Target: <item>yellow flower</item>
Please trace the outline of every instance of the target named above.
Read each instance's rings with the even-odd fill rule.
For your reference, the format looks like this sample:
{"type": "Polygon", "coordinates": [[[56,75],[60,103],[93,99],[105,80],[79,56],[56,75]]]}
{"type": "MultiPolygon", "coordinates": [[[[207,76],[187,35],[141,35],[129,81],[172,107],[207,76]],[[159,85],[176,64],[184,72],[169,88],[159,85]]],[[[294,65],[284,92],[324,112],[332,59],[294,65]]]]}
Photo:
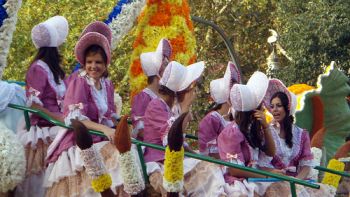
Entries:
{"type": "MultiPolygon", "coordinates": [[[[332,186],[336,188],[338,188],[339,182],[341,178],[341,176],[326,172],[324,177],[322,181],[323,184],[327,184],[332,186]]],[[[345,165],[344,163],[339,161],[335,159],[331,159],[328,164],[327,168],[338,171],[344,171],[345,165]]]]}
{"type": "Polygon", "coordinates": [[[104,174],[102,175],[97,178],[92,180],[91,183],[93,190],[98,193],[102,192],[111,187],[112,183],[112,180],[110,175],[108,174],[104,174]]]}
{"type": "Polygon", "coordinates": [[[181,181],[183,178],[183,168],[184,152],[184,148],[182,147],[180,151],[170,151],[170,150],[168,146],[166,148],[164,166],[164,176],[165,180],[171,183],[175,183],[177,181],[181,181]]]}

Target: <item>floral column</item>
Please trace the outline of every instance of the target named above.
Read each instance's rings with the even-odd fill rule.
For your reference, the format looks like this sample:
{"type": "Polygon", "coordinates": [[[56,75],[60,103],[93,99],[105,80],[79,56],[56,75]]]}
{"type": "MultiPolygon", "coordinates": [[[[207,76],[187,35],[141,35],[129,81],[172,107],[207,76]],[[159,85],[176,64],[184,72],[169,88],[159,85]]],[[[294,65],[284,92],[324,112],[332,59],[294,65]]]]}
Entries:
{"type": "Polygon", "coordinates": [[[193,63],[196,58],[195,52],[196,46],[196,42],[193,31],[193,25],[190,19],[190,11],[188,3],[186,0],[147,0],[147,4],[138,19],[138,25],[136,31],[136,38],[133,44],[134,50],[131,57],[131,63],[129,71],[130,77],[131,98],[132,97],[144,88],[147,83],[146,76],[143,74],[139,57],[141,53],[155,50],[160,39],[162,38],[166,38],[171,41],[173,52],[171,59],[186,65],[193,63]]]}

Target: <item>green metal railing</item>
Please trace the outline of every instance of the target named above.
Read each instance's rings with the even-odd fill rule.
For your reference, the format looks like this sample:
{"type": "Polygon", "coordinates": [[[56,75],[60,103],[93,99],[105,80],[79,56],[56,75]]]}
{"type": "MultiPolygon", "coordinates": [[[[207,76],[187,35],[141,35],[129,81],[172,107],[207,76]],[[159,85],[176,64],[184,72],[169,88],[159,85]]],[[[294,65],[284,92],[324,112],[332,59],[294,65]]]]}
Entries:
{"type": "MultiPolygon", "coordinates": [[[[272,173],[265,171],[230,163],[220,160],[214,159],[210,157],[192,153],[186,152],[185,156],[196,159],[213,163],[242,170],[262,175],[278,179],[282,181],[288,181],[290,184],[292,197],[296,196],[295,184],[298,184],[312,188],[319,189],[319,185],[295,178],[272,173]]],[[[46,114],[38,110],[30,108],[23,106],[12,104],[7,105],[11,108],[20,110],[24,111],[27,128],[28,129],[30,128],[29,113],[32,113],[38,115],[53,124],[59,126],[66,128],[71,129],[71,127],[67,126],[63,123],[59,121],[55,120],[51,118],[46,114]]],[[[132,143],[136,145],[141,164],[142,171],[146,182],[148,182],[148,178],[144,159],[142,149],[141,147],[143,146],[159,150],[165,151],[165,147],[153,144],[146,143],[138,140],[132,139],[132,143]]],[[[348,173],[337,171],[319,166],[318,165],[315,169],[347,177],[350,177],[350,174],[348,173]]],[[[93,130],[89,130],[90,133],[95,135],[104,136],[103,132],[93,130]]],[[[196,139],[196,136],[189,135],[192,139],[196,139]]]]}

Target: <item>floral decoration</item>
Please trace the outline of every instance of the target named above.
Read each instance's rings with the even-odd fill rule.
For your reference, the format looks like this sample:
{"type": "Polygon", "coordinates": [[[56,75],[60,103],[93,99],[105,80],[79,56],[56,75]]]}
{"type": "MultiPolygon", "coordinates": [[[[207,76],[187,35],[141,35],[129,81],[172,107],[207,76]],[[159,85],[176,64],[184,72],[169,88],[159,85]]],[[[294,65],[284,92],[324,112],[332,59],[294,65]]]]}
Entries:
{"type": "Polygon", "coordinates": [[[183,167],[184,153],[184,149],[182,146],[180,151],[170,151],[169,146],[166,147],[165,155],[164,168],[163,185],[165,189],[169,192],[179,192],[182,190],[183,186],[183,178],[184,174],[183,167]]]}

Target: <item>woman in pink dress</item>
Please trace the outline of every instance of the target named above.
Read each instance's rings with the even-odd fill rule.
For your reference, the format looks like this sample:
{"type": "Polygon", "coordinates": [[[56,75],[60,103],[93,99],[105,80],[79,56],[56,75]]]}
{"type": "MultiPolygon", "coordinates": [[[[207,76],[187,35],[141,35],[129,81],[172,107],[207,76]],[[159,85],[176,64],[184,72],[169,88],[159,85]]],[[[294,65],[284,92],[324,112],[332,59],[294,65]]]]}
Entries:
{"type": "MultiPolygon", "coordinates": [[[[168,132],[172,124],[176,119],[171,109],[173,107],[177,92],[186,90],[182,107],[182,113],[190,112],[191,104],[196,96],[196,81],[200,76],[204,69],[204,62],[199,62],[186,67],[174,61],[168,64],[160,81],[159,97],[150,102],[146,110],[144,118],[144,142],[155,144],[162,146],[166,146],[168,132]]],[[[185,175],[182,195],[189,196],[219,196],[222,192],[222,185],[224,181],[222,175],[220,168],[216,165],[205,162],[201,162],[198,160],[187,158],[184,161],[184,173],[185,175]]],[[[164,157],[164,152],[153,149],[147,147],[144,155],[147,167],[150,183],[156,191],[161,193],[163,197],[166,196],[165,184],[162,177],[164,157]]],[[[184,121],[184,128],[189,121],[190,116],[187,116],[184,121]]]]}
{"type": "MultiPolygon", "coordinates": [[[[276,153],[271,162],[264,164],[265,168],[264,169],[272,172],[295,177],[301,179],[309,179],[311,170],[314,166],[313,156],[310,145],[309,133],[304,129],[300,128],[293,123],[294,121],[293,116],[295,112],[297,103],[296,96],[287,89],[282,82],[277,79],[271,79],[269,82],[269,86],[264,101],[266,107],[273,116],[273,120],[270,126],[271,133],[276,145],[276,153]]],[[[321,184],[321,189],[318,190],[305,187],[298,185],[297,190],[298,196],[334,196],[333,191],[331,191],[331,187],[321,184]]],[[[289,184],[288,182],[279,182],[271,185],[268,191],[268,195],[276,195],[282,192],[290,193],[289,184]]]]}
{"type": "Polygon", "coordinates": [[[230,90],[234,84],[239,83],[241,81],[239,72],[236,66],[231,62],[229,62],[224,76],[223,78],[218,79],[211,81],[210,86],[210,92],[211,96],[215,103],[214,108],[200,121],[199,126],[198,134],[199,140],[199,150],[201,154],[208,155],[218,159],[221,159],[218,153],[217,142],[217,137],[226,126],[230,123],[230,119],[231,115],[230,110],[231,105],[229,99],[230,90]]]}
{"type": "MultiPolygon", "coordinates": [[[[269,162],[275,154],[275,145],[263,111],[261,107],[264,96],[268,87],[268,80],[266,75],[260,72],[255,72],[251,77],[246,85],[237,84],[233,85],[230,94],[230,99],[233,109],[232,111],[235,111],[235,120],[227,126],[225,128],[220,134],[218,138],[218,147],[220,158],[228,162],[248,167],[256,168],[260,166],[262,159],[267,159],[269,162]]],[[[254,196],[255,194],[262,195],[265,193],[266,187],[263,185],[255,183],[247,183],[246,178],[252,177],[263,178],[264,176],[249,172],[233,168],[226,168],[224,175],[226,183],[225,191],[228,196],[254,196]]]]}
{"type": "Polygon", "coordinates": [[[131,107],[131,116],[133,128],[132,137],[142,140],[143,136],[144,123],[143,118],[147,107],[150,101],[158,97],[159,81],[163,74],[164,70],[166,66],[169,62],[172,52],[171,46],[169,41],[165,39],[161,39],[155,52],[149,52],[140,54],[141,65],[144,73],[148,79],[148,86],[135,96],[133,99],[131,107]]]}
{"type": "MultiPolygon", "coordinates": [[[[50,118],[63,122],[62,105],[66,90],[65,73],[61,67],[62,59],[60,54],[58,48],[65,40],[68,34],[68,22],[63,16],[55,16],[33,27],[32,32],[32,40],[38,51],[26,74],[26,86],[27,106],[41,111],[47,114],[50,118]]],[[[18,196],[44,196],[44,188],[41,187],[44,175],[45,165],[44,160],[46,156],[47,148],[61,128],[53,125],[44,119],[34,114],[30,116],[31,126],[29,130],[22,128],[17,132],[19,139],[25,147],[27,163],[26,170],[26,178],[17,188],[16,192],[18,196]]]]}
{"type": "MultiPolygon", "coordinates": [[[[66,125],[71,125],[71,119],[78,119],[89,129],[101,131],[108,137],[103,137],[92,134],[93,146],[96,151],[100,156],[112,178],[112,182],[111,189],[120,196],[125,194],[122,190],[122,186],[123,182],[119,171],[117,158],[119,153],[115,147],[111,143],[114,133],[114,120],[116,116],[113,95],[114,97],[114,87],[110,80],[107,78],[108,74],[107,67],[110,63],[111,57],[109,37],[111,34],[109,27],[107,32],[103,32],[99,31],[101,23],[95,24],[96,22],[89,25],[94,27],[83,33],[75,48],[75,54],[77,59],[83,68],[69,83],[64,101],[63,113],[66,125]]],[[[84,163],[80,154],[81,150],[76,146],[74,132],[67,130],[58,135],[49,147],[47,160],[48,166],[46,173],[44,185],[47,189],[46,196],[100,196],[91,188],[91,181],[83,165],[84,163]]]]}

